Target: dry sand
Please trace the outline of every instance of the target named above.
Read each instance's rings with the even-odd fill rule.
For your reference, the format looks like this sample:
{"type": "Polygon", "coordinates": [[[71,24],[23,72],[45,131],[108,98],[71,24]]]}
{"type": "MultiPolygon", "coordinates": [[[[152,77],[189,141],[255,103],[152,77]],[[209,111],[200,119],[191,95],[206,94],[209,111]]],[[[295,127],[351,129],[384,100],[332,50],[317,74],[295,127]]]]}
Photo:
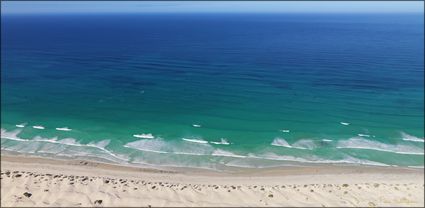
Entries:
{"type": "Polygon", "coordinates": [[[2,155],[1,162],[1,206],[136,206],[140,207],[157,206],[311,206],[360,206],[364,207],[375,206],[424,206],[424,169],[406,169],[390,167],[365,167],[323,166],[279,168],[258,170],[243,170],[231,173],[225,173],[188,169],[161,170],[136,168],[79,160],[57,160],[27,157],[10,156],[2,155]]]}

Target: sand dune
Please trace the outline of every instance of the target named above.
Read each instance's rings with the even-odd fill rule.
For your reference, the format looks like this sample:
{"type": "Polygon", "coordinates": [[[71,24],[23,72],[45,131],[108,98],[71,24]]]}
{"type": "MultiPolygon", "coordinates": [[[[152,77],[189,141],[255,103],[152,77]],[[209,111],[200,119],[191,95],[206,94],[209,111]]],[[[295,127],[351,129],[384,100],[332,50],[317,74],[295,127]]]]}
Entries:
{"type": "Polygon", "coordinates": [[[1,170],[1,206],[140,206],[273,206],[363,206],[367,207],[380,206],[424,206],[424,188],[423,169],[416,169],[352,167],[323,167],[323,166],[299,168],[280,168],[264,170],[249,170],[231,173],[222,173],[183,169],[161,170],[126,167],[86,161],[65,161],[25,157],[3,156],[1,170]]]}

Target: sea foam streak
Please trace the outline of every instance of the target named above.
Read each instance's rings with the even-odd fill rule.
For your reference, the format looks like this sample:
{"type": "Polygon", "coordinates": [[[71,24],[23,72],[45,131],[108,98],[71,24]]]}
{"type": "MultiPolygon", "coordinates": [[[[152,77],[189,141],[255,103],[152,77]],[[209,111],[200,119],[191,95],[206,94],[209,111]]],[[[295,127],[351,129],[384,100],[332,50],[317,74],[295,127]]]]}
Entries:
{"type": "Polygon", "coordinates": [[[73,130],[67,127],[62,127],[60,128],[56,128],[56,130],[61,131],[69,131],[73,130]]]}
{"type": "Polygon", "coordinates": [[[346,125],[344,126],[350,125],[350,123],[344,122],[340,122],[341,125],[346,125]]]}
{"type": "Polygon", "coordinates": [[[424,140],[424,139],[419,138],[408,134],[403,132],[401,132],[402,138],[405,141],[420,142],[422,142],[423,144],[424,140]]]}
{"type": "Polygon", "coordinates": [[[339,141],[336,147],[336,148],[355,149],[363,149],[372,150],[402,154],[423,155],[424,155],[424,150],[417,147],[398,144],[395,145],[382,143],[381,142],[368,140],[361,137],[355,137],[347,140],[339,141]]]}
{"type": "Polygon", "coordinates": [[[225,138],[221,138],[221,141],[220,142],[210,141],[210,143],[214,144],[229,145],[230,144],[225,138]]]}
{"type": "Polygon", "coordinates": [[[26,124],[24,123],[15,125],[16,127],[20,128],[24,128],[26,124]]]}
{"type": "Polygon", "coordinates": [[[152,134],[148,133],[150,134],[134,134],[133,137],[140,138],[148,139],[152,139],[155,138],[152,134]]]}
{"type": "Polygon", "coordinates": [[[202,126],[198,124],[193,124],[192,126],[196,128],[200,128],[202,126]]]}
{"type": "MultiPolygon", "coordinates": [[[[198,156],[203,155],[211,155],[214,149],[210,145],[206,143],[194,142],[184,142],[166,141],[162,139],[156,139],[154,140],[140,140],[128,143],[123,146],[129,148],[130,148],[142,151],[149,152],[168,154],[187,155],[194,155],[198,156]]],[[[203,140],[198,140],[201,141],[203,140]]]]}
{"type": "Polygon", "coordinates": [[[242,158],[246,158],[246,156],[234,154],[234,153],[226,151],[219,149],[215,150],[212,154],[214,156],[220,156],[229,157],[242,158]]]}
{"type": "Polygon", "coordinates": [[[271,160],[288,161],[294,162],[309,163],[316,163],[337,164],[339,163],[356,164],[370,165],[377,166],[387,166],[389,165],[377,162],[355,158],[350,156],[346,156],[344,159],[338,160],[329,160],[317,157],[318,156],[312,156],[308,158],[294,157],[295,156],[285,155],[278,155],[274,153],[267,153],[260,156],[250,156],[254,158],[255,158],[271,160]]]}
{"type": "Polygon", "coordinates": [[[207,144],[208,142],[208,141],[196,139],[192,139],[182,138],[182,140],[189,142],[199,143],[203,144],[207,144]]]}
{"type": "Polygon", "coordinates": [[[38,126],[33,126],[34,129],[38,129],[42,130],[46,128],[45,127],[37,125],[38,126]]]}

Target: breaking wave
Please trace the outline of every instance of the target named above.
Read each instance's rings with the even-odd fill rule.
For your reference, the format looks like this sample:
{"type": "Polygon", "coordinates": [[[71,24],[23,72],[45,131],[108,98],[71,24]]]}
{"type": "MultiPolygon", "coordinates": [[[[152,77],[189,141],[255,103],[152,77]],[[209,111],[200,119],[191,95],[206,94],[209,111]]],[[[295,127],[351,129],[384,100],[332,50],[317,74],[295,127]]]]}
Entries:
{"type": "Polygon", "coordinates": [[[403,132],[401,132],[402,138],[405,141],[420,142],[424,143],[424,139],[422,137],[422,139],[408,134],[403,132]]]}
{"type": "MultiPolygon", "coordinates": [[[[83,144],[73,138],[68,138],[58,139],[57,137],[47,138],[36,136],[30,139],[25,139],[18,136],[23,129],[18,129],[11,131],[7,131],[1,128],[1,149],[11,151],[52,156],[66,156],[71,158],[75,156],[99,158],[114,162],[137,165],[144,164],[155,165],[160,164],[170,166],[209,168],[213,169],[220,164],[227,166],[254,167],[269,167],[270,164],[275,165],[300,165],[296,163],[349,164],[374,165],[377,166],[389,166],[389,164],[362,159],[359,159],[341,152],[345,157],[342,159],[326,159],[303,151],[303,154],[297,156],[293,155],[279,154],[271,151],[265,147],[254,152],[244,154],[236,153],[226,147],[218,148],[214,144],[226,145],[230,144],[225,138],[218,142],[196,139],[166,140],[162,138],[146,139],[142,139],[126,143],[122,147],[134,150],[132,151],[124,150],[125,154],[120,154],[107,148],[110,144],[111,140],[104,140],[83,144]]],[[[402,154],[419,155],[424,155],[424,150],[419,147],[403,144],[387,144],[376,141],[368,140],[363,137],[354,137],[347,140],[333,141],[326,138],[326,145],[318,147],[339,149],[364,149],[402,154]]],[[[320,145],[322,140],[316,141],[308,139],[302,139],[290,144],[284,138],[275,138],[270,145],[303,150],[313,150],[320,145]]],[[[410,138],[405,133],[404,138],[410,138]]]]}
{"type": "Polygon", "coordinates": [[[362,149],[380,151],[401,154],[423,155],[424,155],[424,150],[414,146],[411,146],[399,144],[387,144],[376,141],[368,140],[361,137],[354,137],[347,140],[338,141],[336,148],[353,149],[362,149]]]}
{"type": "Polygon", "coordinates": [[[84,156],[90,156],[99,157],[115,162],[123,162],[128,160],[124,156],[118,155],[110,151],[105,148],[110,142],[110,140],[104,140],[97,142],[93,142],[86,144],[82,144],[78,142],[73,138],[66,138],[58,140],[57,137],[49,138],[45,138],[37,136],[31,139],[25,139],[18,137],[18,134],[21,133],[21,130],[7,131],[5,129],[1,129],[2,150],[16,151],[23,153],[36,153],[55,154],[70,157],[77,155],[84,156]],[[3,146],[3,142],[6,140],[10,140],[22,142],[14,146],[7,147],[3,146]],[[78,147],[81,149],[71,149],[68,147],[78,147]],[[94,149],[98,151],[96,152],[91,151],[87,149],[94,149]],[[72,154],[66,154],[63,152],[70,153],[72,154]],[[103,154],[104,156],[99,155],[99,153],[103,154]],[[27,144],[23,144],[23,142],[27,144]]]}
{"type": "Polygon", "coordinates": [[[289,148],[303,149],[307,150],[311,150],[315,148],[316,147],[315,143],[311,140],[303,139],[296,142],[291,145],[285,139],[281,138],[275,138],[271,144],[271,145],[275,146],[279,146],[289,148]]]}

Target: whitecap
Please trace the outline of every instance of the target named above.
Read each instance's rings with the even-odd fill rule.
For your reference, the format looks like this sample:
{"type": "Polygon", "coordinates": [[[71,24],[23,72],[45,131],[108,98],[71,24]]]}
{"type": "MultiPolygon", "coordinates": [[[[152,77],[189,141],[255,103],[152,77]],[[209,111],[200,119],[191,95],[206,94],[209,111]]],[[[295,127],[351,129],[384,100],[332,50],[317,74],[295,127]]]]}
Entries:
{"type": "Polygon", "coordinates": [[[69,131],[73,130],[67,127],[62,127],[60,128],[56,128],[56,130],[61,131],[69,131]]]}
{"type": "Polygon", "coordinates": [[[370,137],[370,135],[366,134],[358,134],[358,136],[363,137],[370,137]]]}
{"type": "Polygon", "coordinates": [[[46,128],[42,126],[37,126],[39,125],[35,126],[31,126],[35,129],[41,129],[42,130],[46,128]]]}
{"type": "Polygon", "coordinates": [[[192,124],[192,126],[196,128],[200,128],[202,126],[199,124],[192,124]]]}
{"type": "Polygon", "coordinates": [[[332,142],[334,140],[328,139],[322,139],[322,141],[327,142],[332,142]]]}
{"type": "Polygon", "coordinates": [[[350,123],[344,122],[341,122],[339,123],[346,126],[351,124],[350,123]]]}
{"type": "Polygon", "coordinates": [[[361,137],[355,137],[347,140],[343,140],[339,141],[336,147],[336,148],[347,149],[362,149],[379,151],[403,154],[424,155],[424,150],[414,146],[403,145],[399,144],[387,144],[376,141],[368,140],[361,137]]]}
{"type": "Polygon", "coordinates": [[[133,137],[140,138],[148,139],[152,139],[155,138],[152,134],[148,133],[150,134],[134,134],[133,137]]]}
{"type": "Polygon", "coordinates": [[[423,144],[424,140],[424,139],[419,138],[408,134],[403,132],[401,132],[402,138],[405,141],[420,142],[422,142],[423,144]]]}
{"type": "Polygon", "coordinates": [[[223,138],[222,137],[220,142],[210,141],[210,143],[214,144],[229,145],[230,143],[226,140],[228,139],[223,138]]]}
{"type": "Polygon", "coordinates": [[[189,142],[199,143],[203,144],[207,144],[208,142],[208,141],[197,139],[192,139],[182,138],[182,140],[189,142]]]}
{"type": "Polygon", "coordinates": [[[287,129],[283,129],[279,131],[282,131],[280,132],[288,133],[291,131],[287,129]]]}
{"type": "Polygon", "coordinates": [[[15,125],[16,127],[20,128],[24,128],[26,124],[24,123],[15,125]]]}

